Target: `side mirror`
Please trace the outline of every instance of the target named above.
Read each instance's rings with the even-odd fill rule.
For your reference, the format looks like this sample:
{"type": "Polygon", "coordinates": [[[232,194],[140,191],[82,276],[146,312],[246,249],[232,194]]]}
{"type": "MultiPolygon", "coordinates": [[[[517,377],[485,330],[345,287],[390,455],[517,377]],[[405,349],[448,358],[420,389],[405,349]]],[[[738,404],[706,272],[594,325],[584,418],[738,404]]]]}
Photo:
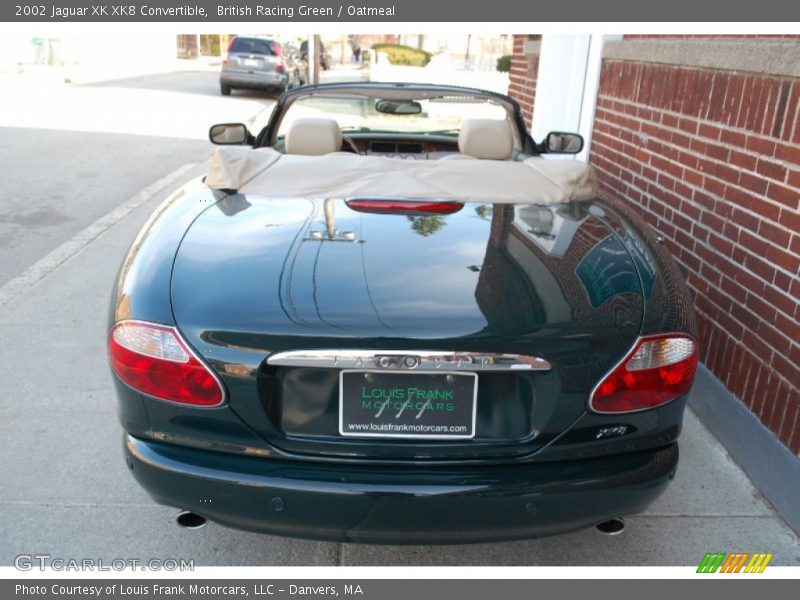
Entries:
{"type": "Polygon", "coordinates": [[[550,132],[546,137],[544,144],[544,152],[554,154],[577,154],[583,149],[584,143],[583,137],[577,133],[561,132],[550,132]]]}
{"type": "Polygon", "coordinates": [[[209,138],[212,143],[219,145],[240,145],[253,142],[254,138],[249,132],[244,124],[240,123],[228,123],[226,124],[217,124],[212,126],[209,130],[209,138]]]}

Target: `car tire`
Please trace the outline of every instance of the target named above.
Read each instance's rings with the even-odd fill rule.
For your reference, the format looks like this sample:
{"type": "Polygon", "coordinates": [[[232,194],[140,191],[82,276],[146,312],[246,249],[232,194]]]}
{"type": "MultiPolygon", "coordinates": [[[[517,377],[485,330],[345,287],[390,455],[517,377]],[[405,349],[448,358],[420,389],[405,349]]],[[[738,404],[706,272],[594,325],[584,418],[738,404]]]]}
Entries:
{"type": "Polygon", "coordinates": [[[221,84],[220,87],[220,91],[221,95],[226,96],[230,96],[232,90],[231,86],[223,84],[221,84]]]}

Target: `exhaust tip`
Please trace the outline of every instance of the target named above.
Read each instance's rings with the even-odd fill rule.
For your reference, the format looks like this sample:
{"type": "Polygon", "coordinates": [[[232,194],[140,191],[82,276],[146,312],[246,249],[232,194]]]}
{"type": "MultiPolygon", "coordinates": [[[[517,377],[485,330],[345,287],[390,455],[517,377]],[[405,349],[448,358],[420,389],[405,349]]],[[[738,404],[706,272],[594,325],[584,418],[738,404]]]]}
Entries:
{"type": "Polygon", "coordinates": [[[613,536],[623,533],[625,526],[625,521],[621,518],[613,518],[596,525],[596,529],[601,533],[606,535],[613,536]]]}
{"type": "Polygon", "coordinates": [[[199,529],[206,525],[207,519],[204,517],[190,511],[182,511],[176,516],[176,521],[181,527],[189,529],[199,529]]]}

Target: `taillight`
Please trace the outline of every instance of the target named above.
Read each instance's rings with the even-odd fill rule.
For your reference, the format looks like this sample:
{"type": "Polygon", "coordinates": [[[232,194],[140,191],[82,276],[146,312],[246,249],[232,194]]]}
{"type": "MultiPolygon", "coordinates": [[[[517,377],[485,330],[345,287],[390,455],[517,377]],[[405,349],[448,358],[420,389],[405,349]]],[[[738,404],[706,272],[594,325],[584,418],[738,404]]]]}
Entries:
{"type": "Polygon", "coordinates": [[[652,408],[666,403],[688,392],[693,382],[698,361],[696,343],[690,336],[677,334],[641,337],[629,354],[596,386],[589,399],[589,407],[596,412],[605,413],[629,412],[652,408]]]}
{"type": "Polygon", "coordinates": [[[277,63],[275,66],[275,71],[278,73],[284,73],[285,71],[285,65],[282,63],[277,63]]]}
{"type": "Polygon", "coordinates": [[[203,407],[216,406],[224,401],[224,393],[221,383],[205,364],[200,361],[175,328],[138,321],[121,321],[112,327],[108,340],[108,352],[112,369],[121,380],[139,392],[164,400],[203,407]]]}
{"type": "Polygon", "coordinates": [[[396,199],[353,199],[346,202],[347,206],[354,210],[362,212],[386,214],[399,213],[408,215],[433,214],[452,214],[463,208],[463,204],[459,202],[441,201],[404,200],[396,199]]]}

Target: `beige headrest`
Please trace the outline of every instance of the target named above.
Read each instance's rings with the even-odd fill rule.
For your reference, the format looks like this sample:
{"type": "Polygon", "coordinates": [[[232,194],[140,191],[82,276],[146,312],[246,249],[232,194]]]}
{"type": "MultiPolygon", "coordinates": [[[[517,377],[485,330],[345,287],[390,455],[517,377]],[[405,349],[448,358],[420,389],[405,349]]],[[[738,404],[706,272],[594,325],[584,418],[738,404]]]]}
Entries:
{"type": "Polygon", "coordinates": [[[462,122],[458,140],[459,151],[463,154],[482,159],[506,160],[510,158],[513,147],[513,138],[510,126],[506,120],[492,119],[467,119],[462,122]]]}
{"type": "Polygon", "coordinates": [[[337,122],[333,119],[317,118],[302,118],[294,121],[287,132],[285,138],[285,150],[286,154],[303,155],[323,155],[341,150],[342,136],[337,122]]]}

